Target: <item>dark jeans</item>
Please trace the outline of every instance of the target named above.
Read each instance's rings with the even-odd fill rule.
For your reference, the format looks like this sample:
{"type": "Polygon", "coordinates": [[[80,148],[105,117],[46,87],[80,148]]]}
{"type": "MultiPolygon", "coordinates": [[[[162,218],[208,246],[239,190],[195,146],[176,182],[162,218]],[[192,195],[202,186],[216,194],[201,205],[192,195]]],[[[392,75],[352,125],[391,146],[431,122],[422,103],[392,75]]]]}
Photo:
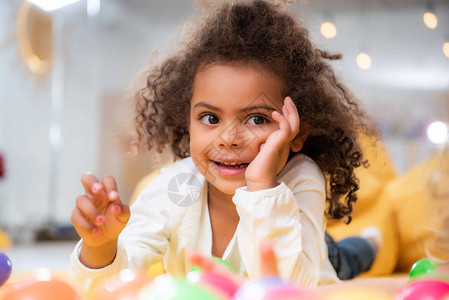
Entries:
{"type": "Polygon", "coordinates": [[[346,238],[338,242],[335,242],[330,235],[326,233],[325,238],[328,249],[328,255],[331,263],[336,271],[338,278],[342,280],[352,279],[361,273],[370,269],[375,259],[376,255],[375,251],[371,244],[361,237],[352,237],[346,238]]]}

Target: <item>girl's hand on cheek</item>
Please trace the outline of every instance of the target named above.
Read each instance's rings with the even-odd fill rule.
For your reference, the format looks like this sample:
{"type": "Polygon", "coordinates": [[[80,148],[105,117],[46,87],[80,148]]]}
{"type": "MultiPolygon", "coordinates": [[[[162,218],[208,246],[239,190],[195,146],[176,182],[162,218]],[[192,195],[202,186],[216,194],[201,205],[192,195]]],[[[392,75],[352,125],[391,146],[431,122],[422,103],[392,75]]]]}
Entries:
{"type": "Polygon", "coordinates": [[[74,226],[84,243],[92,247],[96,247],[111,242],[115,242],[118,236],[125,226],[130,216],[129,207],[120,200],[115,180],[110,176],[105,176],[100,183],[93,174],[87,173],[83,175],[81,180],[86,193],[78,197],[76,201],[76,206],[73,211],[71,219],[74,226]]]}
{"type": "Polygon", "coordinates": [[[299,131],[299,124],[300,126],[299,115],[297,109],[290,97],[285,97],[284,104],[282,110],[282,116],[279,112],[275,111],[272,114],[273,119],[279,123],[279,129],[272,132],[268,137],[265,143],[261,144],[258,155],[254,159],[247,168],[245,175],[247,182],[247,187],[248,191],[253,191],[272,188],[276,186],[276,176],[283,157],[288,156],[290,149],[290,142],[295,138],[299,131]]]}

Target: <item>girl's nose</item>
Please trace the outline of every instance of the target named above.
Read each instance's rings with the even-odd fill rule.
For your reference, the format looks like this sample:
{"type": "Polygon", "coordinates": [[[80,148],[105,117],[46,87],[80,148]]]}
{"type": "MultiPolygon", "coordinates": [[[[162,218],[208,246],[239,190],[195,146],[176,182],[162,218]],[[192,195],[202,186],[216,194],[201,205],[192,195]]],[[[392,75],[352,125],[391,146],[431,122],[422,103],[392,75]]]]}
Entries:
{"type": "Polygon", "coordinates": [[[244,140],[244,136],[245,130],[243,126],[238,126],[237,122],[233,122],[229,125],[228,125],[224,131],[220,133],[219,138],[219,144],[221,147],[230,148],[236,148],[242,145],[242,144],[244,140]]]}

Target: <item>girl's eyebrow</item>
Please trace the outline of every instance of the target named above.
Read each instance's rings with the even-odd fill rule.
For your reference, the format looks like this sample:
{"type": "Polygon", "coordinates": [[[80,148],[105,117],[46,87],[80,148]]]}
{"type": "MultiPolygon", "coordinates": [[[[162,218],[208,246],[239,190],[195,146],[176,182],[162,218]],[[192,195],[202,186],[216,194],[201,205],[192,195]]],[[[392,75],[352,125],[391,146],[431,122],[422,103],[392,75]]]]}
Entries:
{"type": "Polygon", "coordinates": [[[200,102],[196,103],[193,107],[194,109],[198,107],[203,107],[208,108],[208,109],[217,111],[221,112],[221,109],[210,104],[203,102],[200,102]]]}
{"type": "MultiPolygon", "coordinates": [[[[246,112],[259,109],[264,109],[270,111],[275,111],[276,109],[271,106],[267,105],[252,105],[241,109],[241,111],[246,112]]],[[[198,107],[203,107],[213,110],[221,112],[222,110],[219,108],[210,104],[203,102],[197,102],[193,107],[194,109],[198,107]]]]}
{"type": "Polygon", "coordinates": [[[251,106],[245,107],[245,108],[241,110],[245,112],[259,109],[264,109],[270,111],[275,111],[276,109],[271,106],[265,105],[253,105],[251,106]]]}

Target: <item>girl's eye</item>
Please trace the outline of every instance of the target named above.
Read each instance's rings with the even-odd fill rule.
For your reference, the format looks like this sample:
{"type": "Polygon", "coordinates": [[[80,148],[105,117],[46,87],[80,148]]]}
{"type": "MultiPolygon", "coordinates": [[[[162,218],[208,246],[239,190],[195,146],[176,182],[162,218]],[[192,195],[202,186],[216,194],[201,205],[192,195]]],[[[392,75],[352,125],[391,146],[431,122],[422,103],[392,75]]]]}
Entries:
{"type": "Polygon", "coordinates": [[[210,125],[218,124],[219,123],[219,119],[214,115],[209,114],[205,114],[200,117],[200,119],[203,124],[210,125]]]}
{"type": "Polygon", "coordinates": [[[248,123],[251,125],[262,125],[266,123],[267,123],[268,119],[263,116],[259,115],[254,115],[256,116],[253,116],[248,119],[248,123]]]}

